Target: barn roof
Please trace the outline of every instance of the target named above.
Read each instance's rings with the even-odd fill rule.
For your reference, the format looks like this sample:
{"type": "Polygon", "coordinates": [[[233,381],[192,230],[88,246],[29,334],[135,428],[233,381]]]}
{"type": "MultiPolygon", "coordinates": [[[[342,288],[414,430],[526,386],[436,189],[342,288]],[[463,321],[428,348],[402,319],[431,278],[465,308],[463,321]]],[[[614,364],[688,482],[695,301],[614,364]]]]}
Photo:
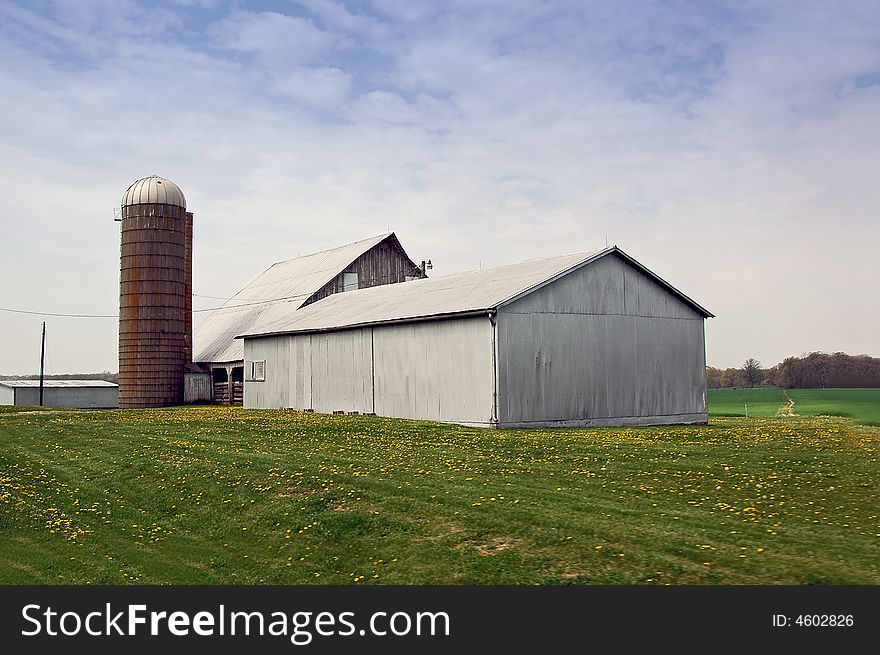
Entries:
{"type": "Polygon", "coordinates": [[[320,290],[360,256],[387,239],[392,239],[399,244],[394,233],[390,232],[332,249],[276,263],[242,289],[220,307],[211,313],[195,328],[193,337],[195,362],[230,362],[243,360],[243,346],[241,341],[236,341],[235,336],[254,327],[269,309],[281,305],[291,312],[298,309],[314,294],[320,290]]]}
{"type": "MultiPolygon", "coordinates": [[[[110,387],[117,388],[118,384],[103,380],[52,379],[44,380],[44,388],[96,388],[110,387]]],[[[0,386],[23,388],[38,388],[40,384],[39,380],[0,380],[0,386]]]]}
{"type": "Polygon", "coordinates": [[[254,328],[237,336],[246,337],[326,331],[367,325],[466,315],[492,310],[514,301],[579,268],[613,253],[645,273],[704,317],[713,315],[615,246],[608,248],[491,268],[336,294],[299,310],[282,302],[267,308],[254,328]]]}

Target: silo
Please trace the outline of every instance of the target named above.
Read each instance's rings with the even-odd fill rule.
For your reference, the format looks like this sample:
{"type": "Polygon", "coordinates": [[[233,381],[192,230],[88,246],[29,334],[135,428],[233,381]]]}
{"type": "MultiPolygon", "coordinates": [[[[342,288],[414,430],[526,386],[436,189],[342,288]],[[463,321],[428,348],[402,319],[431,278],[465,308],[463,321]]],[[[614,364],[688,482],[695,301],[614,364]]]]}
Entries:
{"type": "Polygon", "coordinates": [[[185,341],[185,360],[187,367],[192,361],[192,252],[193,230],[193,214],[190,212],[185,212],[185,314],[184,318],[185,322],[185,329],[184,333],[185,341]]]}
{"type": "Polygon", "coordinates": [[[175,183],[156,175],[135,181],[122,197],[119,351],[119,404],[120,408],[153,407],[180,404],[183,399],[183,377],[187,362],[188,339],[186,333],[191,321],[186,312],[191,311],[187,274],[189,267],[187,256],[191,256],[191,219],[187,221],[185,196],[175,183]]]}

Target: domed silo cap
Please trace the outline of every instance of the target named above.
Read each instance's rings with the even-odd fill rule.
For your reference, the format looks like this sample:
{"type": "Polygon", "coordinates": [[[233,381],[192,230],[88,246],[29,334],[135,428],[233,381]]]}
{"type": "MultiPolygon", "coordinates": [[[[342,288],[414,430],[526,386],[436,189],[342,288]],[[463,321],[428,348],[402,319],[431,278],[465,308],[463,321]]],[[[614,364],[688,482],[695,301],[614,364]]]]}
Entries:
{"type": "Polygon", "coordinates": [[[122,197],[122,207],[137,204],[166,204],[186,208],[186,199],[179,186],[170,180],[157,176],[150,176],[138,180],[129,187],[122,197]]]}

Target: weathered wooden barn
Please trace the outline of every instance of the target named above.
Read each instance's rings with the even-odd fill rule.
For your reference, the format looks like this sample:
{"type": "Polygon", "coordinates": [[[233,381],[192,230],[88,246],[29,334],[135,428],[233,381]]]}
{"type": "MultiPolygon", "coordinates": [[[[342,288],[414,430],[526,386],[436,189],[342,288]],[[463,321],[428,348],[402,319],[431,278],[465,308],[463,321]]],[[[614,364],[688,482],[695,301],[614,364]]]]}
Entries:
{"type": "MultiPolygon", "coordinates": [[[[119,400],[119,388],[117,384],[101,380],[53,380],[44,380],[43,399],[43,406],[65,408],[117,408],[119,400]]],[[[39,380],[0,380],[0,405],[15,405],[38,406],[40,403],[39,380]]]]}
{"type": "Polygon", "coordinates": [[[246,407],[307,409],[322,412],[353,412],[496,427],[569,426],[688,423],[707,422],[704,321],[712,314],[615,246],[607,249],[333,295],[298,310],[276,303],[267,306],[255,327],[242,331],[245,364],[244,403],[246,407]]]}
{"type": "Polygon", "coordinates": [[[335,293],[397,283],[425,277],[424,271],[409,258],[395,234],[391,232],[339,247],[277,263],[264,272],[208,316],[196,327],[193,337],[193,361],[210,372],[213,382],[213,400],[225,404],[241,404],[244,384],[243,345],[235,336],[249,330],[258,323],[269,308],[281,304],[286,311],[295,311],[335,293]]]}

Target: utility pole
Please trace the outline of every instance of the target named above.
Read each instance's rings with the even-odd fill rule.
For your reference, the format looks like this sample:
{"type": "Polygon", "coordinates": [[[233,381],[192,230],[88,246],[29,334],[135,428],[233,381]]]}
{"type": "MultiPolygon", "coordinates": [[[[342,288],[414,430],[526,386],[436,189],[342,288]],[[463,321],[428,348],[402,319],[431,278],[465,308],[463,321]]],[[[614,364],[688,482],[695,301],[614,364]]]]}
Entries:
{"type": "Polygon", "coordinates": [[[39,398],[39,405],[43,407],[44,378],[45,350],[46,324],[45,320],[42,324],[41,356],[40,373],[39,398]]]}

